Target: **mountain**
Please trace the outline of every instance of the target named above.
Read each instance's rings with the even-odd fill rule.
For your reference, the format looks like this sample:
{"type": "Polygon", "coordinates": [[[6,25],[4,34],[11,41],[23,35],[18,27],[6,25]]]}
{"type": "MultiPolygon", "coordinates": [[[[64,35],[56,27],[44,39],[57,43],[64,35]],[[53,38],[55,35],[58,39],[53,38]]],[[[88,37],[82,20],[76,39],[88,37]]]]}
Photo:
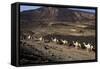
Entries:
{"type": "Polygon", "coordinates": [[[83,11],[73,10],[68,8],[64,8],[52,7],[43,7],[33,10],[24,11],[20,13],[20,17],[22,22],[36,22],[34,21],[39,22],[53,22],[51,21],[58,22],[63,22],[61,21],[66,22],[70,22],[85,21],[91,21],[95,20],[95,14],[93,13],[91,13],[83,11]]]}

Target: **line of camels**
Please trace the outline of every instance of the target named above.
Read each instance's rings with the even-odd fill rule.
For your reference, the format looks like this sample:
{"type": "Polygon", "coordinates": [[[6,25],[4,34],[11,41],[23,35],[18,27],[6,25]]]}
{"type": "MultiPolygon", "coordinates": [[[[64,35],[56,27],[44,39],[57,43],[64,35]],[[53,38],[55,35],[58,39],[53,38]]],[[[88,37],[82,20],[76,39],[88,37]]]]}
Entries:
{"type": "MultiPolygon", "coordinates": [[[[57,44],[60,44],[65,45],[71,47],[75,47],[73,48],[80,49],[78,48],[82,49],[86,49],[88,51],[94,51],[95,53],[95,46],[91,45],[93,44],[82,42],[84,43],[81,43],[77,41],[73,41],[70,43],[69,41],[62,39],[57,39],[56,37],[54,38],[51,37],[51,41],[57,44]]],[[[37,39],[40,41],[45,41],[45,40],[42,36],[37,39]]],[[[31,39],[31,38],[30,34],[27,38],[30,39],[31,39]]]]}

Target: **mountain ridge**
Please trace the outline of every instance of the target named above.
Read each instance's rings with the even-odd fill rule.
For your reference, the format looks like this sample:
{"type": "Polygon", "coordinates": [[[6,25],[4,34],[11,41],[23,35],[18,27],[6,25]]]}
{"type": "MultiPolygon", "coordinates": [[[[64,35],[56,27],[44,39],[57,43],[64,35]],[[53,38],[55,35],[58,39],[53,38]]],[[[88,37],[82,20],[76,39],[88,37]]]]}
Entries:
{"type": "Polygon", "coordinates": [[[71,22],[84,21],[88,21],[96,19],[95,18],[95,14],[94,13],[90,13],[85,11],[79,11],[81,10],[77,11],[79,10],[74,10],[66,8],[62,8],[52,7],[43,7],[41,8],[37,8],[39,9],[25,11],[21,12],[21,18],[26,20],[35,21],[62,21],[71,22]]]}

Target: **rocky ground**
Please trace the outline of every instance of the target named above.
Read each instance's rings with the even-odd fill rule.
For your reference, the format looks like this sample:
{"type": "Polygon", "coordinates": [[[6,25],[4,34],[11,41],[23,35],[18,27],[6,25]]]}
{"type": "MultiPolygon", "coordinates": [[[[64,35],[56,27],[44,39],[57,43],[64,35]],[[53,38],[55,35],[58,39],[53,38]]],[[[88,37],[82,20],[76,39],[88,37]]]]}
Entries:
{"type": "Polygon", "coordinates": [[[76,49],[73,47],[69,47],[65,45],[60,45],[52,42],[48,43],[43,44],[45,43],[42,41],[27,40],[22,40],[20,44],[20,64],[28,64],[41,63],[56,62],[65,61],[69,61],[84,60],[91,60],[95,59],[95,52],[91,51],[90,52],[85,49],[76,49]]]}

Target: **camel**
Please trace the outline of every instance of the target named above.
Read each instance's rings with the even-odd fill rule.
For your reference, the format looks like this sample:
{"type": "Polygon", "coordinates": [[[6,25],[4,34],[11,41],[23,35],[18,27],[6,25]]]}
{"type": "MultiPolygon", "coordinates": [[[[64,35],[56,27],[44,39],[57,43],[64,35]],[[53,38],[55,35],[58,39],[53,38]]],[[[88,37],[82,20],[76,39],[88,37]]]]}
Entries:
{"type": "Polygon", "coordinates": [[[73,40],[73,45],[75,45],[75,48],[79,48],[80,47],[81,49],[81,44],[80,43],[76,41],[75,43],[73,40]]]}
{"type": "Polygon", "coordinates": [[[87,50],[88,52],[91,48],[91,47],[90,43],[86,44],[84,41],[83,43],[87,50]]]}
{"type": "Polygon", "coordinates": [[[62,41],[64,45],[68,44],[68,41],[66,40],[60,40],[62,41]]]}

